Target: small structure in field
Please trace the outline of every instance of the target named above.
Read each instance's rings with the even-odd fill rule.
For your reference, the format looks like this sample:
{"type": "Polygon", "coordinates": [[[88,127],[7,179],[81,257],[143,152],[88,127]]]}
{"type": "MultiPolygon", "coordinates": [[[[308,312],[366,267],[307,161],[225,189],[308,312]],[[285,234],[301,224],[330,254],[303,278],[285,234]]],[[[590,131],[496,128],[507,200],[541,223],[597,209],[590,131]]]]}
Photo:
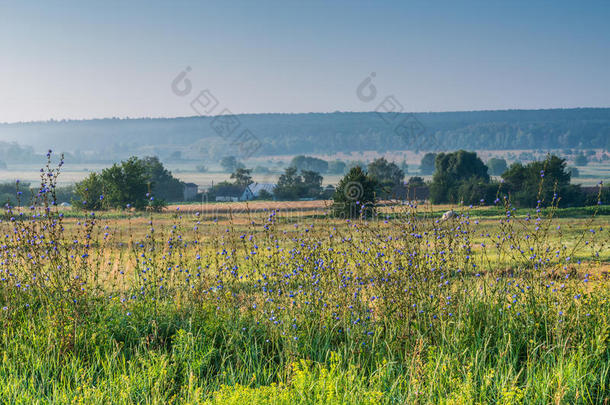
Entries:
{"type": "Polygon", "coordinates": [[[262,193],[263,196],[268,196],[266,195],[272,196],[276,185],[271,183],[251,183],[244,191],[244,195],[241,197],[245,200],[250,199],[260,198],[262,193]],[[252,198],[246,198],[250,196],[252,198]]]}
{"type": "Polygon", "coordinates": [[[219,202],[230,202],[249,201],[267,195],[271,196],[275,187],[275,184],[265,183],[253,183],[246,187],[233,184],[225,184],[216,186],[214,190],[216,195],[215,200],[219,202]]]}
{"type": "Polygon", "coordinates": [[[186,183],[184,184],[183,193],[184,201],[188,201],[192,200],[197,196],[198,192],[198,185],[194,183],[186,183]]]}

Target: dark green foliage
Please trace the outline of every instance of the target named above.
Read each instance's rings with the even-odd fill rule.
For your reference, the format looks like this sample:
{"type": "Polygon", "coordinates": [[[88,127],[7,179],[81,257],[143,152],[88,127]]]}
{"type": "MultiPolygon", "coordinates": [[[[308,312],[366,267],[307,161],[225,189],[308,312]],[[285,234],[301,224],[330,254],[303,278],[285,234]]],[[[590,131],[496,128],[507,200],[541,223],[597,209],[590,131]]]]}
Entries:
{"type": "Polygon", "coordinates": [[[164,168],[163,164],[159,161],[158,157],[144,157],[141,161],[145,169],[145,174],[147,178],[147,182],[151,184],[151,189],[154,196],[155,200],[161,200],[174,202],[183,200],[184,192],[184,183],[173,176],[171,172],[164,168]]]}
{"type": "Polygon", "coordinates": [[[325,173],[328,171],[329,165],[327,161],[317,158],[308,156],[298,155],[293,158],[290,165],[296,168],[300,171],[306,170],[310,171],[314,171],[320,173],[325,173]]]}
{"type": "Polygon", "coordinates": [[[0,184],[0,205],[4,207],[7,203],[10,206],[15,206],[19,203],[22,205],[26,204],[30,201],[32,197],[32,193],[29,187],[29,183],[22,184],[10,183],[0,184]],[[17,194],[20,190],[21,194],[17,194]]]}
{"type": "Polygon", "coordinates": [[[489,169],[489,174],[496,176],[499,176],[503,174],[508,168],[508,166],[506,160],[502,158],[491,158],[487,163],[487,165],[489,169]]]}
{"type": "Polygon", "coordinates": [[[535,161],[525,165],[518,163],[513,164],[502,176],[504,180],[503,190],[510,192],[512,202],[518,206],[536,207],[539,203],[543,206],[555,204],[559,198],[559,206],[575,206],[584,204],[584,197],[579,186],[570,184],[570,174],[566,167],[566,160],[550,154],[544,161],[535,161]]]}
{"type": "Polygon", "coordinates": [[[425,182],[423,178],[418,176],[412,176],[414,177],[410,177],[406,184],[410,187],[421,187],[425,186],[425,182]]]}
{"type": "Polygon", "coordinates": [[[138,209],[142,209],[150,205],[159,210],[167,200],[180,201],[183,195],[183,183],[176,179],[167,171],[156,157],[149,157],[141,159],[132,157],[127,160],[105,169],[100,173],[92,173],[82,181],[77,184],[75,190],[78,200],[74,202],[79,207],[89,210],[132,207],[138,209]]]}
{"type": "Polygon", "coordinates": [[[361,167],[358,166],[351,169],[340,181],[333,196],[333,203],[332,207],[333,213],[336,217],[345,218],[359,218],[372,216],[375,212],[375,201],[376,203],[375,190],[377,187],[377,182],[363,171],[361,167]]]}
{"type": "Polygon", "coordinates": [[[487,191],[482,189],[481,184],[489,183],[489,176],[487,172],[487,168],[475,152],[468,152],[460,149],[459,151],[450,153],[441,153],[436,156],[435,163],[435,173],[430,188],[430,198],[433,203],[457,203],[461,201],[466,197],[468,200],[485,198],[487,191]],[[473,197],[475,192],[481,192],[485,191],[479,198],[473,197]],[[469,182],[467,186],[461,187],[465,182],[469,182]]]}
{"type": "Polygon", "coordinates": [[[468,179],[461,181],[457,190],[457,199],[465,204],[486,204],[494,201],[498,192],[499,185],[496,183],[491,183],[482,179],[481,177],[473,176],[468,179]]]}
{"type": "Polygon", "coordinates": [[[598,191],[595,193],[587,193],[585,199],[585,206],[592,206],[603,205],[607,207],[605,208],[610,208],[610,188],[606,187],[598,188],[598,191]]]}
{"type": "Polygon", "coordinates": [[[423,157],[421,161],[419,170],[421,174],[425,175],[429,175],[433,173],[435,169],[435,162],[436,154],[434,153],[426,153],[423,157]]]}
{"type": "Polygon", "coordinates": [[[76,185],[76,192],[80,199],[80,207],[90,210],[112,208],[125,208],[128,204],[137,209],[142,209],[147,205],[148,201],[147,194],[151,188],[144,163],[135,156],[119,164],[115,164],[111,167],[103,170],[100,174],[92,173],[85,179],[76,185]]]}
{"type": "Polygon", "coordinates": [[[318,198],[322,190],[321,185],[323,178],[319,173],[313,171],[305,170],[298,174],[296,167],[290,166],[284,170],[286,171],[279,178],[276,186],[273,191],[276,198],[283,200],[295,200],[301,198],[318,198]]]}
{"type": "Polygon", "coordinates": [[[74,202],[77,207],[89,210],[98,210],[106,207],[111,203],[104,201],[105,187],[102,179],[102,175],[94,172],[80,182],[76,184],[76,193],[77,197],[74,202]]]}
{"type": "Polygon", "coordinates": [[[285,173],[279,176],[277,185],[274,189],[274,194],[278,199],[285,200],[290,200],[297,199],[299,195],[300,189],[302,185],[302,177],[298,175],[296,167],[289,167],[285,169],[285,173]]]}
{"type": "Polygon", "coordinates": [[[393,191],[402,185],[404,177],[404,173],[394,162],[388,162],[384,157],[373,160],[368,166],[368,175],[377,182],[377,187],[376,192],[379,197],[386,198],[391,197],[393,191]]]}
{"type": "Polygon", "coordinates": [[[310,170],[302,170],[301,173],[303,180],[302,190],[301,193],[301,197],[310,198],[317,198],[322,191],[322,184],[323,178],[318,172],[310,170]]]}

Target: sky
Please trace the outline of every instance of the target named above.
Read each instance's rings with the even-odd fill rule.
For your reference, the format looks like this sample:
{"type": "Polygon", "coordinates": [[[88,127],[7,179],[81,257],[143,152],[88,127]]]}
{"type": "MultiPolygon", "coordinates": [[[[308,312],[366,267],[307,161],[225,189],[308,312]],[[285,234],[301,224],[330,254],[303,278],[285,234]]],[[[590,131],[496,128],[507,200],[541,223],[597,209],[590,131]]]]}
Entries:
{"type": "Polygon", "coordinates": [[[356,1],[140,1],[0,1],[0,122],[118,117],[169,117],[219,113],[226,108],[233,113],[373,111],[386,96],[393,96],[406,112],[591,107],[610,107],[610,1],[356,1]],[[216,100],[202,108],[201,91],[216,100]],[[188,67],[186,78],[175,78],[188,67]]]}

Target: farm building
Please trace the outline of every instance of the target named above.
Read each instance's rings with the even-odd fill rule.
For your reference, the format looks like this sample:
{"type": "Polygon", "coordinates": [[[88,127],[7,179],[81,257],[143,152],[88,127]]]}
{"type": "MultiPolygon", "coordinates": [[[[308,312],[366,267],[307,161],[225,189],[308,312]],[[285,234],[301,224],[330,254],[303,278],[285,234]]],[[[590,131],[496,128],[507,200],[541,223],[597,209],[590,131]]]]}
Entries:
{"type": "Polygon", "coordinates": [[[269,183],[252,183],[246,188],[250,190],[251,195],[255,198],[260,198],[262,193],[264,197],[266,193],[267,194],[271,196],[273,195],[273,191],[275,188],[275,184],[269,183]]]}
{"type": "Polygon", "coordinates": [[[272,195],[275,185],[267,183],[253,183],[246,187],[241,187],[234,184],[218,186],[215,190],[216,195],[215,200],[220,202],[221,201],[227,202],[228,201],[234,202],[241,201],[249,201],[261,197],[261,194],[267,193],[272,195]]]}
{"type": "Polygon", "coordinates": [[[194,183],[186,183],[184,184],[183,193],[184,201],[188,201],[192,200],[197,196],[198,192],[198,185],[194,183]]]}

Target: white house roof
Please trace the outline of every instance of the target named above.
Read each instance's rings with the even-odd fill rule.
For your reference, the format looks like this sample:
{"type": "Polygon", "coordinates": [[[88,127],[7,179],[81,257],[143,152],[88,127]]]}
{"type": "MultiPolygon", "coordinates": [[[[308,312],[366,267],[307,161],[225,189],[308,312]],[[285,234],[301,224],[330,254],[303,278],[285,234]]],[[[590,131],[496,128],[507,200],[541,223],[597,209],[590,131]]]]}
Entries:
{"type": "Polygon", "coordinates": [[[261,194],[259,193],[264,190],[271,194],[272,194],[274,189],[276,185],[271,183],[253,183],[248,186],[250,190],[255,197],[257,197],[261,194]]]}

